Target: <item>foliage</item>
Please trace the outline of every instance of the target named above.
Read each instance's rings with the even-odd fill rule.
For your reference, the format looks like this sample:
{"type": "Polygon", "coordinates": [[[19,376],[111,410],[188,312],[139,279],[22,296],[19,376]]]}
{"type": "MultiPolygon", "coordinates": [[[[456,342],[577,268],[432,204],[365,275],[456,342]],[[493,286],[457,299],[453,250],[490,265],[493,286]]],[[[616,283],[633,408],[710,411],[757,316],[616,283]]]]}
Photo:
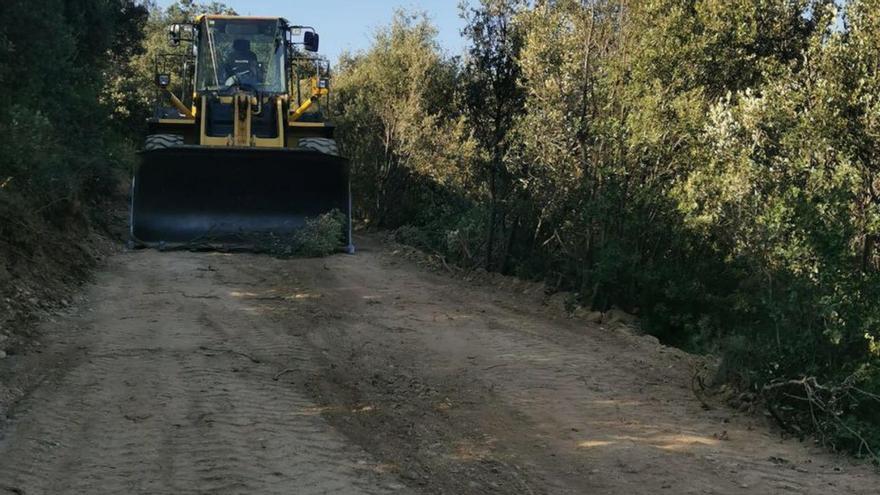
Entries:
{"type": "Polygon", "coordinates": [[[347,217],[338,210],[321,215],[316,218],[307,220],[304,228],[297,232],[294,245],[296,254],[315,257],[328,255],[337,251],[339,247],[345,244],[346,232],[348,225],[347,217]]]}
{"type": "MultiPolygon", "coordinates": [[[[517,194],[514,185],[518,175],[516,169],[506,167],[505,158],[511,146],[512,128],[523,109],[524,93],[519,85],[521,67],[517,60],[523,45],[523,31],[515,21],[516,14],[524,9],[527,4],[524,0],[481,0],[476,8],[469,8],[463,3],[460,8],[467,23],[462,34],[471,42],[463,69],[465,115],[476,139],[484,153],[478,155],[475,172],[488,198],[488,217],[486,224],[485,268],[495,268],[498,254],[502,257],[502,264],[506,263],[509,253],[496,242],[500,230],[505,230],[505,222],[517,194]]],[[[517,219],[510,228],[512,236],[520,226],[517,219]]]]}
{"type": "MultiPolygon", "coordinates": [[[[241,239],[253,249],[258,252],[266,253],[281,257],[322,257],[335,253],[344,245],[347,238],[348,220],[345,214],[336,210],[312,218],[308,218],[302,228],[291,234],[280,235],[275,233],[255,234],[250,234],[241,239]]],[[[210,241],[207,248],[211,248],[210,241]]],[[[199,246],[190,246],[194,248],[199,246]]]]}
{"type": "Polygon", "coordinates": [[[866,444],[877,452],[880,427],[871,398],[880,386],[876,370],[880,360],[880,132],[880,1],[851,0],[841,13],[831,0],[561,0],[533,2],[483,0],[462,8],[470,47],[464,59],[444,57],[433,40],[434,31],[420,16],[399,15],[366,52],[347,56],[339,73],[341,141],[357,167],[355,189],[370,202],[360,213],[370,222],[398,228],[398,237],[462,263],[538,279],[577,293],[581,304],[601,311],[615,305],[641,315],[643,328],[671,344],[724,357],[717,381],[735,381],[785,409],[785,421],[817,434],[829,445],[866,455],[866,444]],[[828,409],[826,419],[815,421],[777,393],[791,383],[809,383],[828,409]]]}
{"type": "Polygon", "coordinates": [[[463,120],[456,112],[456,75],[454,63],[443,59],[435,40],[436,31],[428,22],[424,14],[410,14],[399,11],[389,26],[376,32],[372,47],[368,52],[343,55],[335,85],[335,110],[337,114],[338,134],[344,154],[353,157],[354,192],[359,198],[360,215],[384,225],[394,226],[422,211],[430,211],[440,203],[432,200],[432,188],[410,188],[406,185],[433,183],[455,190],[464,188],[471,180],[470,171],[465,168],[474,152],[475,145],[466,132],[463,120]]]}
{"type": "Polygon", "coordinates": [[[127,60],[139,50],[141,35],[140,26],[146,18],[146,9],[132,0],[94,1],[41,0],[4,2],[0,8],[0,30],[4,40],[0,68],[4,89],[0,96],[0,173],[6,184],[0,193],[27,198],[28,207],[61,227],[69,218],[84,214],[82,207],[116,190],[118,178],[111,171],[128,156],[124,130],[108,124],[111,109],[101,102],[100,96],[105,87],[104,76],[123,70],[127,60]]]}
{"type": "Polygon", "coordinates": [[[7,351],[15,352],[18,339],[6,340],[9,336],[26,330],[18,323],[40,304],[61,299],[73,284],[83,279],[95,261],[93,248],[83,241],[92,227],[113,233],[108,223],[114,209],[106,206],[122,199],[119,172],[127,167],[134,154],[127,130],[111,119],[112,108],[103,98],[108,79],[127,70],[129,58],[140,51],[141,27],[148,12],[135,0],[12,0],[0,2],[0,144],[0,300],[5,301],[0,316],[0,337],[7,351]]]}

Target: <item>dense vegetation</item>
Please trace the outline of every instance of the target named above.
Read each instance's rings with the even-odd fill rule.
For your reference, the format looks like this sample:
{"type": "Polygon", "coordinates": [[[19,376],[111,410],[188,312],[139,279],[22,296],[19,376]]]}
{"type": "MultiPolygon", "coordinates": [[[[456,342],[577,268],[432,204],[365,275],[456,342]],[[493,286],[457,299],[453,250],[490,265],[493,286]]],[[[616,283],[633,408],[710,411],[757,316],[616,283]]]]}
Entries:
{"type": "Polygon", "coordinates": [[[107,82],[126,75],[131,57],[141,49],[141,28],[148,11],[132,0],[7,0],[0,3],[0,191],[0,351],[12,352],[28,327],[18,324],[35,309],[64,305],[69,286],[85,278],[96,256],[86,241],[93,226],[108,230],[108,202],[124,199],[120,170],[124,170],[134,157],[129,123],[116,114],[107,82]]]}
{"type": "Polygon", "coordinates": [[[463,10],[469,47],[464,58],[450,57],[437,46],[435,30],[425,16],[402,12],[376,34],[370,49],[342,57],[336,80],[336,111],[343,151],[353,159],[360,217],[372,225],[396,229],[400,239],[436,252],[459,264],[536,279],[575,294],[572,304],[603,311],[614,305],[640,315],[643,329],[668,343],[723,357],[714,384],[731,383],[762,396],[780,423],[795,433],[813,432],[831,446],[876,458],[880,444],[880,90],[880,1],[854,0],[839,8],[830,0],[557,0],[553,1],[483,0],[463,10]]]}
{"type": "Polygon", "coordinates": [[[113,108],[108,99],[106,80],[124,75],[132,56],[140,50],[141,26],[147,15],[146,9],[130,0],[107,1],[101,0],[75,1],[58,0],[24,1],[4,1],[0,7],[0,103],[0,200],[5,204],[18,197],[47,220],[62,226],[83,211],[82,203],[107,195],[118,188],[118,180],[109,170],[129,152],[124,148],[125,126],[112,121],[113,108]]]}
{"type": "Polygon", "coordinates": [[[0,352],[13,349],[16,333],[27,329],[18,323],[36,308],[44,308],[69,298],[65,291],[86,276],[97,255],[87,241],[95,229],[121,236],[118,219],[123,215],[129,172],[144,130],[152,99],[152,58],[161,45],[167,47],[162,24],[170,19],[184,18],[202,10],[228,10],[222,3],[200,4],[184,0],[162,11],[154,3],[135,0],[6,0],[0,3],[0,143],[0,352]]]}

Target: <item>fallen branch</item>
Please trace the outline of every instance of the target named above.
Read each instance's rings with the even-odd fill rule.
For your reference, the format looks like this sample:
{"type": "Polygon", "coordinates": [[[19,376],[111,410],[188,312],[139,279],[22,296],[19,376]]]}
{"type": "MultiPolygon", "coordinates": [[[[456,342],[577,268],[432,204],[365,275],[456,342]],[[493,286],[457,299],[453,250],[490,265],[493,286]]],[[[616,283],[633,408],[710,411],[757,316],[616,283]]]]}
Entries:
{"type": "Polygon", "coordinates": [[[438,253],[436,256],[439,260],[445,269],[450,273],[455,273],[454,271],[447,263],[444,256],[438,253]]]}
{"type": "Polygon", "coordinates": [[[707,411],[713,409],[703,397],[702,392],[706,387],[702,376],[700,375],[699,370],[695,370],[692,376],[691,384],[691,388],[693,395],[697,398],[701,405],[703,409],[707,411]]]}
{"type": "MultiPolygon", "coordinates": [[[[779,406],[781,398],[806,404],[809,415],[809,422],[822,443],[828,444],[826,436],[829,423],[845,431],[859,442],[858,456],[865,453],[875,462],[880,463],[880,457],[862,434],[843,421],[846,406],[843,402],[846,397],[852,400],[873,400],[880,403],[880,396],[863,390],[853,385],[857,380],[857,375],[850,375],[839,385],[833,386],[820,384],[815,377],[775,381],[767,384],[761,390],[770,413],[780,426],[787,431],[803,435],[802,429],[794,421],[785,417],[779,406]],[[792,388],[799,393],[791,393],[792,388]]],[[[795,414],[804,412],[795,407],[795,414]]]]}

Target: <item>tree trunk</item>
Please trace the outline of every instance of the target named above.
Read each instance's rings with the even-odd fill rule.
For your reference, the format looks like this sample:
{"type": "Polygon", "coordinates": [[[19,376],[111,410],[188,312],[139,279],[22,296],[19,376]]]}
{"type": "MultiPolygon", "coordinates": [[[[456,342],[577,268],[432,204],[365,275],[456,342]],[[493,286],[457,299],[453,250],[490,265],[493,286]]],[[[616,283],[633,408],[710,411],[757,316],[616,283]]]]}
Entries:
{"type": "Polygon", "coordinates": [[[497,221],[497,175],[498,165],[497,160],[493,160],[490,171],[490,179],[489,183],[490,195],[490,210],[488,230],[485,269],[491,272],[493,263],[493,255],[495,240],[496,230],[495,226],[497,221]]]}

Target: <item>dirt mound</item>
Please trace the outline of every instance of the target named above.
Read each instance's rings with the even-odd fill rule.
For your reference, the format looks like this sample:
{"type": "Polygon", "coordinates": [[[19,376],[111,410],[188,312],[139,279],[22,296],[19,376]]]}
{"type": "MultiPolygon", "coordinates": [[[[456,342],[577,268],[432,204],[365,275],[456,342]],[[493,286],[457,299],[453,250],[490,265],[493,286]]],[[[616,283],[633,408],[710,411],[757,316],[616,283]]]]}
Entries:
{"type": "Polygon", "coordinates": [[[105,203],[85,209],[77,204],[55,205],[50,215],[43,211],[34,211],[23,198],[0,190],[0,356],[12,355],[23,352],[35,340],[34,321],[70,306],[76,298],[77,288],[88,279],[91,271],[104,256],[116,249],[114,238],[121,235],[120,228],[124,229],[123,196],[108,199],[105,203]],[[51,215],[54,221],[47,220],[51,215]]]}

